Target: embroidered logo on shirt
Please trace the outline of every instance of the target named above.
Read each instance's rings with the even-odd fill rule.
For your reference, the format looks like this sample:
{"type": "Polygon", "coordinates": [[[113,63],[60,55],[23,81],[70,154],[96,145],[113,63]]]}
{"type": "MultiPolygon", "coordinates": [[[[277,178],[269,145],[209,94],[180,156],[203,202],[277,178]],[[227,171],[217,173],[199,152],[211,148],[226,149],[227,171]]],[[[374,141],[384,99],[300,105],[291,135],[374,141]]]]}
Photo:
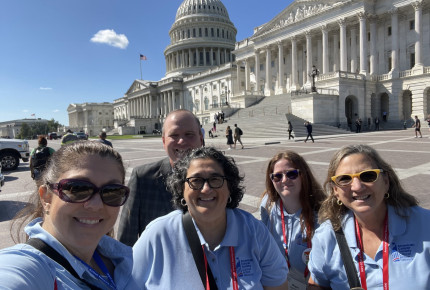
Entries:
{"type": "Polygon", "coordinates": [[[394,262],[403,262],[410,261],[413,259],[412,254],[412,250],[415,245],[413,243],[403,244],[401,245],[393,243],[391,254],[392,260],[394,262]]]}
{"type": "Polygon", "coordinates": [[[238,257],[236,257],[236,269],[237,275],[238,277],[251,276],[253,275],[252,266],[252,259],[241,259],[238,257]]]}

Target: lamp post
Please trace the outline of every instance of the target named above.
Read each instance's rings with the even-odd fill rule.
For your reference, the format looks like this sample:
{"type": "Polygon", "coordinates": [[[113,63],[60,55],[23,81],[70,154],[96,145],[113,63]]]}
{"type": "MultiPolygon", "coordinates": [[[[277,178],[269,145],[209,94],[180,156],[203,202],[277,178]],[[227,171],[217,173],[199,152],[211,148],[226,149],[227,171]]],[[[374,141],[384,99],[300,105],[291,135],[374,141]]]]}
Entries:
{"type": "Polygon", "coordinates": [[[312,73],[311,71],[310,75],[312,78],[312,83],[311,92],[317,92],[315,84],[315,78],[318,74],[319,76],[319,71],[315,66],[314,64],[312,67],[312,73]]]}

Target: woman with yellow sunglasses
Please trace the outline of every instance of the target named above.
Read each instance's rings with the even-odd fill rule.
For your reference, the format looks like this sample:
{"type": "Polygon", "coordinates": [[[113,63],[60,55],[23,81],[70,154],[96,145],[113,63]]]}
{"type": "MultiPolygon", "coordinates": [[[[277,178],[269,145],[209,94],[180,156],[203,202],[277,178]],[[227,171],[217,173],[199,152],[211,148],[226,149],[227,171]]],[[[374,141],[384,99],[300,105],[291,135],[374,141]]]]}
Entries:
{"type": "Polygon", "coordinates": [[[312,241],[313,246],[308,266],[311,274],[309,289],[349,289],[355,287],[366,289],[419,289],[428,289],[430,281],[430,233],[427,228],[430,217],[430,211],[419,207],[416,198],[404,190],[393,168],[382,159],[375,149],[366,145],[350,145],[342,148],[335,153],[330,163],[326,180],[324,186],[329,196],[322,204],[319,214],[320,226],[317,230],[312,241]],[[341,253],[340,247],[346,250],[341,253]]]}

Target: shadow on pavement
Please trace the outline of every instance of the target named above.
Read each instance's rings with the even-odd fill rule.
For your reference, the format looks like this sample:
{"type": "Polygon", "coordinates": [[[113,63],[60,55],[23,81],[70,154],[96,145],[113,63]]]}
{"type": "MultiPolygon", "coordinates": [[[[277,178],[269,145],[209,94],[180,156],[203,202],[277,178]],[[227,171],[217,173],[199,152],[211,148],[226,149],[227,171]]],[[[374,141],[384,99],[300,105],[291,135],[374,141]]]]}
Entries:
{"type": "Polygon", "coordinates": [[[27,202],[15,201],[9,201],[5,200],[7,201],[0,201],[0,208],[2,209],[0,212],[0,222],[2,222],[10,220],[22,209],[28,204],[27,202]]]}

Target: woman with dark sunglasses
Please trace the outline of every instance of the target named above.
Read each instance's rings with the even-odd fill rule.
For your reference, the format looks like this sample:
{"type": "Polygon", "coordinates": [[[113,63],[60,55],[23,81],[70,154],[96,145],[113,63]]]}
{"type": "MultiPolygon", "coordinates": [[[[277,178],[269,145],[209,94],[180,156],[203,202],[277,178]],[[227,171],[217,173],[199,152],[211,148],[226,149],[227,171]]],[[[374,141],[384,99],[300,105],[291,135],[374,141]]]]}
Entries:
{"type": "Polygon", "coordinates": [[[52,155],[41,177],[37,179],[37,191],[31,196],[29,204],[17,217],[14,221],[17,231],[14,240],[21,241],[23,224],[30,220],[25,229],[27,243],[0,250],[0,288],[13,289],[124,289],[131,278],[132,264],[132,249],[107,235],[111,233],[120,209],[127,199],[129,191],[124,185],[125,171],[121,156],[110,147],[98,142],[86,141],[78,141],[62,147],[52,155]]]}
{"type": "Polygon", "coordinates": [[[307,262],[312,246],[311,240],[317,225],[317,213],[323,200],[325,199],[325,195],[321,187],[313,175],[311,170],[303,157],[293,151],[287,151],[276,154],[269,162],[266,172],[266,189],[262,197],[262,201],[260,208],[261,219],[268,228],[275,239],[281,252],[286,260],[289,268],[288,279],[289,289],[306,289],[309,272],[307,268],[307,262]]]}
{"type": "Polygon", "coordinates": [[[429,289],[430,281],[430,233],[428,229],[430,218],[430,211],[417,206],[417,199],[403,189],[399,179],[392,167],[383,160],[375,149],[367,145],[349,145],[338,150],[332,157],[324,186],[329,195],[322,205],[319,214],[320,226],[317,230],[312,241],[313,247],[310,257],[309,268],[311,275],[309,289],[348,289],[359,286],[363,289],[429,289]],[[343,242],[345,252],[341,254],[335,231],[343,242]],[[351,265],[350,284],[345,268],[351,265]],[[352,256],[347,258],[348,251],[352,256]]]}
{"type": "Polygon", "coordinates": [[[134,260],[133,275],[138,286],[150,289],[287,289],[286,278],[288,271],[286,263],[266,227],[249,213],[237,208],[244,194],[244,190],[241,184],[243,180],[233,159],[210,147],[195,149],[187,156],[175,164],[173,173],[167,179],[168,188],[173,195],[173,203],[178,210],[157,219],[149,224],[133,248],[133,256],[134,260]],[[195,238],[187,238],[187,233],[193,233],[195,238]]]}

